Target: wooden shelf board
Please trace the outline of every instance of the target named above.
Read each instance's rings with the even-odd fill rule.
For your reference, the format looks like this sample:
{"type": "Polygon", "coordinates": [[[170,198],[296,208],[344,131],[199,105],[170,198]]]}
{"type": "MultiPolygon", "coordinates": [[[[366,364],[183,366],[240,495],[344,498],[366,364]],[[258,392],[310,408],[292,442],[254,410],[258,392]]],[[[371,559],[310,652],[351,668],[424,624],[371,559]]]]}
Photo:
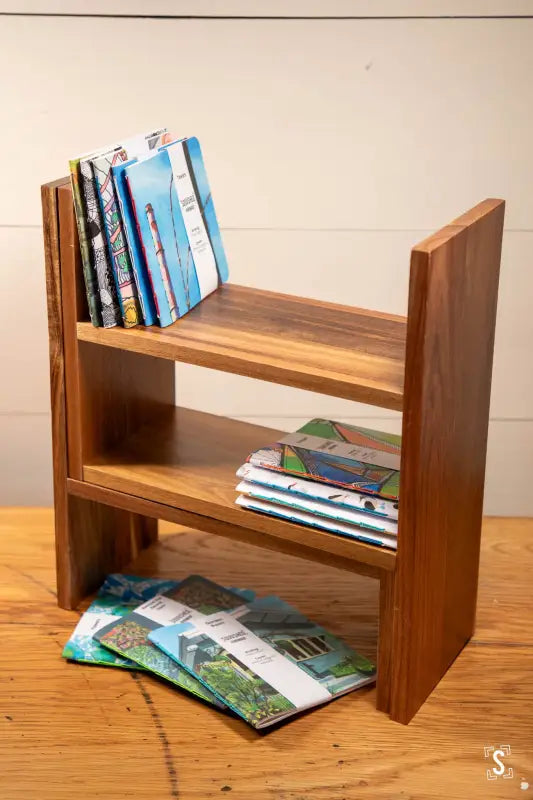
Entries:
{"type": "Polygon", "coordinates": [[[406,318],[227,284],[210,296],[185,316],[167,328],[147,327],[102,329],[93,327],[90,322],[78,322],[77,335],[79,340],[239,374],[397,410],[402,408],[403,394],[406,318]]]}
{"type": "MultiPolygon", "coordinates": [[[[284,543],[291,543],[292,548],[302,545],[302,549],[321,551],[326,555],[348,559],[376,570],[394,570],[396,555],[394,551],[247,511],[235,505],[237,480],[235,473],[250,452],[262,445],[276,440],[279,431],[198,412],[171,407],[163,410],[158,423],[145,426],[120,446],[83,467],[84,482],[194,514],[222,523],[220,533],[228,536],[227,525],[248,531],[247,541],[258,544],[263,547],[266,533],[271,549],[274,540],[279,540],[279,550],[284,550],[284,543]]],[[[208,529],[216,532],[211,524],[208,529]]]]}

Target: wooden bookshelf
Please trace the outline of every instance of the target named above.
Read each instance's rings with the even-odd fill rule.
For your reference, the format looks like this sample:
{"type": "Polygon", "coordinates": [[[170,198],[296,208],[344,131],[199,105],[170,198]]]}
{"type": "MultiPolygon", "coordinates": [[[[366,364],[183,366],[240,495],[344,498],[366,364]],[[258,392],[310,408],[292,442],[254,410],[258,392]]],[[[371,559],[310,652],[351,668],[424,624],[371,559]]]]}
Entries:
{"type": "Polygon", "coordinates": [[[88,320],[70,185],[65,178],[42,187],[49,318],[58,602],[69,609],[99,585],[106,573],[120,568],[157,537],[157,519],[164,519],[371,576],[380,580],[377,706],[396,720],[407,724],[468,640],[474,628],[493,345],[504,208],[503,200],[486,200],[412,250],[407,318],[230,285],[225,286],[169,328],[95,329],[88,320]],[[278,431],[175,407],[174,364],[176,360],[403,411],[401,486],[398,550],[394,551],[246,511],[235,505],[236,470],[250,451],[276,438],[278,431]]]}

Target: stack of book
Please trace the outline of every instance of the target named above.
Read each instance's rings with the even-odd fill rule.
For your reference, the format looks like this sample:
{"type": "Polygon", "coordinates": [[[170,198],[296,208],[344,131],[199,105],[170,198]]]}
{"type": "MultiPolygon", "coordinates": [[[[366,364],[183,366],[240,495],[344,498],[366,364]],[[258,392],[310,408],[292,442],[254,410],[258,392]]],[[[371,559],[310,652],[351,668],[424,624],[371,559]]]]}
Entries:
{"type": "Polygon", "coordinates": [[[340,639],[308,619],[287,603],[275,596],[257,598],[252,590],[226,588],[195,574],[180,582],[114,574],[108,577],[96,599],[81,618],[64,649],[63,657],[73,661],[152,673],[177,688],[199,698],[212,707],[224,710],[230,709],[256,728],[264,728],[302,711],[327,702],[375,680],[375,666],[340,639]]]}
{"type": "Polygon", "coordinates": [[[89,314],[94,326],[112,327],[119,325],[131,327],[141,324],[167,326],[186,313],[228,278],[228,268],[199,143],[195,137],[176,140],[164,128],[134,137],[71,160],[70,170],[89,314]]]}
{"type": "Polygon", "coordinates": [[[401,436],[320,419],[314,419],[295,432],[284,437],[275,443],[252,453],[236,473],[241,480],[235,489],[240,493],[236,501],[241,507],[393,549],[397,548],[399,479],[401,436]]]}

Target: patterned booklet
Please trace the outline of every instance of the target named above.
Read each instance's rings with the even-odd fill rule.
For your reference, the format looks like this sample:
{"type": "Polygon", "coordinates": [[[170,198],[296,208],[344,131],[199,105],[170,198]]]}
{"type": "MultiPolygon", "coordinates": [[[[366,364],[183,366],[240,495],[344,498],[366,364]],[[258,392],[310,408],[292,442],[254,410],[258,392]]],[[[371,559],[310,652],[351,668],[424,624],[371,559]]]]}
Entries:
{"type": "Polygon", "coordinates": [[[221,610],[236,608],[249,600],[253,593],[246,590],[237,590],[227,589],[200,576],[192,575],[164,594],[158,594],[119,620],[110,623],[95,633],[95,638],[105,647],[163,678],[177,686],[193,693],[205,700],[221,707],[224,705],[204,686],[170,658],[156,648],[148,639],[148,633],[162,626],[192,619],[221,610]]]}
{"type": "Polygon", "coordinates": [[[151,280],[160,326],[167,326],[188,312],[228,278],[228,269],[198,139],[190,138],[162,146],[156,155],[128,166],[125,170],[138,230],[151,280]]]}
{"type": "Polygon", "coordinates": [[[388,534],[356,525],[350,524],[309,511],[301,511],[294,507],[255,498],[240,494],[235,501],[237,505],[250,510],[276,517],[340,535],[351,537],[373,545],[389,547],[397,550],[397,535],[388,534]]]}
{"type": "Polygon", "coordinates": [[[398,501],[401,439],[399,435],[386,433],[321,419],[314,419],[306,424],[295,433],[289,434],[276,443],[252,453],[247,460],[251,465],[292,475],[363,493],[376,494],[394,501],[398,501]]]}
{"type": "Polygon", "coordinates": [[[102,155],[92,160],[92,164],[103,218],[109,256],[111,263],[116,284],[123,323],[126,328],[133,327],[142,322],[141,311],[135,281],[128,250],[126,245],[116,192],[112,177],[112,168],[116,165],[127,160],[127,155],[125,149],[120,149],[102,155]]]}
{"type": "Polygon", "coordinates": [[[268,597],[255,600],[231,612],[216,613],[154,630],[148,638],[197,679],[220,700],[256,728],[264,728],[299,712],[329,701],[375,680],[376,671],[372,663],[357,653],[341,640],[308,619],[297,610],[277,597],[268,597]]]}
{"type": "Polygon", "coordinates": [[[80,250],[89,313],[92,324],[97,327],[102,326],[102,315],[96,273],[91,258],[89,244],[87,218],[85,207],[85,201],[82,189],[82,180],[80,168],[80,157],[69,162],[74,206],[77,225],[80,250]]]}
{"type": "Polygon", "coordinates": [[[236,486],[236,491],[254,500],[259,500],[317,516],[374,531],[396,535],[398,528],[398,523],[393,520],[340,506],[305,497],[289,492],[256,484],[246,481],[242,481],[236,486]]]}
{"type": "Polygon", "coordinates": [[[355,510],[363,511],[370,517],[384,517],[390,520],[398,521],[398,503],[375,495],[370,495],[348,490],[342,490],[327,484],[303,478],[298,478],[278,472],[255,467],[248,463],[241,466],[236,473],[238,477],[256,486],[279,490],[290,495],[319,501],[328,505],[355,510]]]}
{"type": "Polygon", "coordinates": [[[112,167],[113,180],[119,206],[121,223],[133,272],[143,319],[145,325],[156,325],[158,321],[151,282],[151,278],[147,268],[145,256],[139,239],[135,216],[129,191],[125,169],[138,159],[129,159],[112,167]]]}
{"type": "Polygon", "coordinates": [[[65,646],[62,654],[64,658],[78,662],[131,669],[139,669],[139,665],[101,646],[93,637],[100,629],[130,613],[135,607],[158,594],[173,590],[179,585],[178,581],[146,578],[119,574],[113,574],[108,576],[99,591],[97,597],[82,616],[65,646]]]}

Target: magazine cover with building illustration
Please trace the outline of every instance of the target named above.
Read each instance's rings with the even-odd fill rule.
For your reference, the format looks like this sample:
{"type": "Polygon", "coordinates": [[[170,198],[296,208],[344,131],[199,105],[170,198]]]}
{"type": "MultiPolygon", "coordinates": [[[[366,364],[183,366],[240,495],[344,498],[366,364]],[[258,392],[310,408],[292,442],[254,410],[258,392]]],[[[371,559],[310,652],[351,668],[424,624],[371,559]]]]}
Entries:
{"type": "Polygon", "coordinates": [[[159,629],[149,634],[149,638],[212,691],[219,699],[256,728],[266,727],[303,710],[324,703],[373,681],[376,674],[374,665],[338,638],[308,619],[297,610],[277,597],[258,598],[233,612],[218,613],[159,629]]]}
{"type": "Polygon", "coordinates": [[[248,462],[255,466],[337,486],[364,493],[375,494],[398,501],[401,440],[399,435],[381,432],[322,419],[313,419],[293,434],[289,434],[276,443],[256,451],[247,458],[248,462]]]}
{"type": "Polygon", "coordinates": [[[190,576],[178,585],[163,594],[159,594],[141,605],[117,621],[113,621],[95,633],[95,637],[102,646],[154,673],[182,689],[189,691],[207,701],[219,706],[223,705],[211,692],[179,665],[156,647],[148,640],[148,634],[161,626],[171,624],[224,609],[232,609],[249,600],[253,593],[246,590],[227,589],[200,576],[190,576]]]}

